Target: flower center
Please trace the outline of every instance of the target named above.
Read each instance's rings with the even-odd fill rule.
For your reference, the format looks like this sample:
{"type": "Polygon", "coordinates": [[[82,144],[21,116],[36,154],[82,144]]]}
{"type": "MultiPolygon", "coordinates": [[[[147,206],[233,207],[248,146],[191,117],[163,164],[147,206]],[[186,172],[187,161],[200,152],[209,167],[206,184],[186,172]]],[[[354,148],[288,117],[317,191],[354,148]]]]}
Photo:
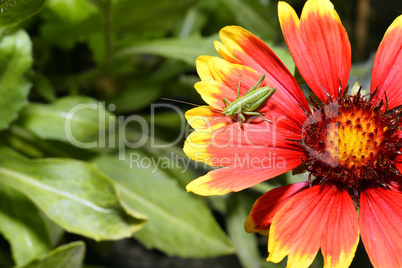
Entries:
{"type": "Polygon", "coordinates": [[[384,139],[383,132],[383,126],[381,126],[381,122],[375,122],[375,115],[373,111],[368,111],[369,115],[364,115],[362,111],[346,111],[338,116],[340,117],[328,121],[330,122],[327,126],[327,140],[329,140],[327,147],[329,154],[332,159],[338,160],[340,165],[348,169],[357,168],[373,161],[378,154],[379,145],[381,144],[384,139]]]}
{"type": "Polygon", "coordinates": [[[401,176],[394,165],[396,156],[401,148],[401,140],[398,136],[398,119],[395,113],[388,113],[383,103],[372,104],[372,99],[366,100],[360,94],[340,98],[324,106],[315,105],[314,111],[303,126],[303,137],[302,142],[309,158],[303,162],[307,169],[321,182],[328,180],[335,180],[344,183],[350,187],[356,189],[366,180],[375,180],[382,185],[392,173],[401,176]]]}

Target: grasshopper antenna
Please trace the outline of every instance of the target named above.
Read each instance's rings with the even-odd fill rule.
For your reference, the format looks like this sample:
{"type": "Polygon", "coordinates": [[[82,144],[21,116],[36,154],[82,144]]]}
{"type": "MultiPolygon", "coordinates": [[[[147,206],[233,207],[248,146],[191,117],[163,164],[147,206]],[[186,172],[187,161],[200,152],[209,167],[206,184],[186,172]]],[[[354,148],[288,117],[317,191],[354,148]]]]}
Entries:
{"type": "Polygon", "coordinates": [[[168,98],[162,98],[160,99],[174,102],[186,104],[191,105],[196,107],[200,107],[201,106],[193,103],[192,103],[184,101],[177,100],[168,98]]]}
{"type": "MultiPolygon", "coordinates": [[[[184,101],[177,100],[168,98],[162,98],[160,99],[164,100],[180,103],[191,105],[197,107],[201,107],[201,105],[196,104],[184,101]]],[[[220,113],[222,113],[222,111],[217,110],[209,106],[208,107],[206,106],[202,106],[205,107],[213,111],[220,113]]]]}

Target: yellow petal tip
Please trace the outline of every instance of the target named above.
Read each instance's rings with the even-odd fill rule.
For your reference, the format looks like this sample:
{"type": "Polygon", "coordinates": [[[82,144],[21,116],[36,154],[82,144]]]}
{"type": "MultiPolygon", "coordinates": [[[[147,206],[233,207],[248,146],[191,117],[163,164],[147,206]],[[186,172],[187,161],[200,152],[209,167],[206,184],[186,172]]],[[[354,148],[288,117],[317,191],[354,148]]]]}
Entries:
{"type": "Polygon", "coordinates": [[[214,179],[208,175],[210,174],[207,174],[194,180],[189,183],[186,187],[187,192],[192,192],[198,195],[206,196],[217,195],[222,195],[230,192],[225,189],[220,189],[212,187],[208,182],[210,182],[214,179]]]}
{"type": "Polygon", "coordinates": [[[299,25],[299,20],[298,16],[295,11],[288,3],[281,1],[278,4],[278,15],[280,23],[283,26],[286,22],[286,21],[290,20],[297,25],[299,25]]]}

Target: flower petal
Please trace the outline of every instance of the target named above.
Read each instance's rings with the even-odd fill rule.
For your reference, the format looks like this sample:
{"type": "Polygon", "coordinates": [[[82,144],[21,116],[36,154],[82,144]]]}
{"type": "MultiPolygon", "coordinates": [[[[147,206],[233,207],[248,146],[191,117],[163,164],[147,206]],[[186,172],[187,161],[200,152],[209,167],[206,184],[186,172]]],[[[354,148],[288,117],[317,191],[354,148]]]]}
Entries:
{"type": "Polygon", "coordinates": [[[209,68],[208,61],[216,57],[210,56],[201,56],[197,58],[196,63],[196,69],[198,74],[202,81],[208,81],[208,80],[212,81],[214,80],[210,71],[209,68]]]}
{"type": "MultiPolygon", "coordinates": [[[[222,98],[226,98],[231,103],[236,100],[238,91],[240,96],[244,96],[248,90],[254,86],[261,77],[262,74],[244,65],[234,64],[222,59],[214,57],[201,57],[197,62],[197,68],[202,81],[195,84],[195,88],[204,100],[215,109],[222,111],[226,108],[222,98]]],[[[306,119],[305,114],[301,108],[302,104],[296,102],[289,102],[294,98],[284,91],[277,90],[263,107],[257,111],[261,113],[265,113],[268,117],[280,118],[286,117],[290,124],[301,126],[306,119]]],[[[261,87],[269,86],[271,89],[275,85],[266,76],[261,85],[261,87]]],[[[302,101],[306,102],[304,96],[302,101]]]]}
{"type": "MultiPolygon", "coordinates": [[[[213,107],[222,111],[226,107],[222,99],[225,98],[232,102],[236,99],[238,91],[240,96],[243,96],[249,89],[255,85],[262,75],[254,70],[246,66],[230,63],[223,59],[215,57],[204,58],[204,57],[197,61],[197,70],[202,80],[194,85],[197,91],[206,102],[213,107]],[[204,70],[208,67],[208,71],[204,70]]],[[[262,86],[267,86],[267,84],[263,82],[262,86]]]]}
{"type": "Polygon", "coordinates": [[[401,230],[402,214],[402,194],[378,187],[368,187],[362,190],[360,201],[359,222],[362,240],[372,264],[375,268],[382,267],[402,267],[402,234],[401,230]]]}
{"type": "Polygon", "coordinates": [[[392,109],[398,106],[402,105],[402,94],[401,90],[402,78],[401,72],[402,68],[402,15],[399,15],[390,26],[385,34],[376,54],[372,71],[371,88],[371,93],[377,88],[377,96],[381,99],[385,98],[385,92],[388,101],[389,109],[392,109]]]}
{"type": "MultiPolygon", "coordinates": [[[[238,64],[242,64],[241,63],[238,59],[236,59],[228,48],[222,43],[218,41],[215,41],[214,43],[215,49],[221,56],[221,57],[229,62],[238,64]]],[[[231,27],[230,25],[229,27],[231,27]]]]}
{"type": "Polygon", "coordinates": [[[200,81],[202,82],[197,82],[194,86],[197,91],[205,102],[215,109],[222,111],[224,110],[225,106],[223,101],[223,97],[230,99],[235,99],[236,93],[234,93],[233,89],[217,81],[200,81]]]}
{"type": "Polygon", "coordinates": [[[275,215],[282,206],[291,198],[297,194],[301,191],[308,188],[308,182],[301,182],[276,188],[266,193],[257,199],[253,206],[253,207],[244,224],[246,232],[257,232],[263,235],[268,235],[270,226],[275,215]]]}
{"type": "Polygon", "coordinates": [[[286,166],[288,161],[292,162],[296,159],[300,163],[302,157],[304,157],[305,152],[304,148],[300,145],[288,140],[290,138],[301,139],[301,131],[296,129],[294,133],[285,127],[283,129],[280,122],[276,124],[266,122],[260,119],[254,119],[251,123],[243,123],[241,128],[239,128],[239,123],[221,123],[215,124],[211,122],[212,127],[204,129],[198,129],[189,135],[184,145],[184,151],[188,157],[194,160],[203,162],[213,166],[231,166],[235,168],[260,168],[270,166],[271,161],[275,161],[275,165],[286,166]],[[261,120],[263,122],[252,123],[257,120],[261,120]]]}
{"type": "Polygon", "coordinates": [[[344,188],[340,188],[336,193],[333,203],[328,205],[329,214],[328,223],[321,239],[321,250],[324,258],[325,268],[334,267],[348,267],[351,263],[355,254],[359,242],[358,219],[356,209],[353,202],[348,193],[344,188]]]}
{"type": "Polygon", "coordinates": [[[244,65],[248,66],[260,73],[266,75],[266,80],[267,84],[277,89],[277,95],[280,95],[282,99],[286,100],[290,111],[302,113],[305,110],[310,110],[301,89],[292,75],[285,66],[270,48],[261,40],[246,30],[238,26],[226,26],[220,32],[220,37],[222,43],[217,42],[215,46],[219,52],[226,51],[220,55],[231,62],[239,62],[244,65]],[[231,52],[231,56],[227,56],[229,51],[231,52]]]}
{"type": "Polygon", "coordinates": [[[232,191],[239,191],[286,172],[301,164],[306,152],[301,145],[288,140],[290,138],[301,138],[301,129],[296,127],[293,132],[285,125],[289,122],[285,120],[274,123],[275,124],[256,119],[251,122],[245,122],[239,129],[239,123],[227,122],[228,117],[214,116],[215,111],[211,111],[203,107],[197,107],[185,116],[190,120],[195,120],[191,123],[197,129],[188,136],[183,149],[187,156],[193,160],[203,162],[212,166],[226,166],[231,168],[217,170],[210,172],[206,175],[193,181],[187,186],[187,190],[203,195],[223,194],[232,191]],[[204,113],[197,117],[196,112],[204,113]]]}
{"type": "Polygon", "coordinates": [[[278,211],[273,220],[269,235],[268,250],[270,254],[267,260],[278,263],[288,254],[288,267],[307,267],[312,263],[321,245],[325,259],[325,267],[347,267],[350,263],[358,242],[357,215],[352,213],[354,207],[350,197],[345,189],[332,184],[316,185],[301,192],[291,199],[278,211]],[[351,234],[351,238],[346,236],[351,234]],[[346,238],[346,241],[340,240],[346,238]]]}
{"type": "MultiPolygon", "coordinates": [[[[296,158],[283,162],[281,160],[279,165],[273,157],[270,163],[269,159],[265,164],[267,166],[260,168],[239,168],[227,167],[214,170],[201,177],[190,182],[186,187],[187,191],[200,195],[208,196],[211,195],[222,195],[231,192],[237,192],[253,186],[266,180],[273,178],[290,170],[301,164],[300,158],[296,158]]],[[[250,162],[240,159],[240,165],[251,165],[253,164],[260,165],[258,158],[254,164],[251,159],[250,162]]],[[[224,159],[218,159],[216,161],[221,163],[227,160],[224,159]]]]}
{"type": "Polygon", "coordinates": [[[185,117],[187,121],[192,128],[196,130],[215,129],[220,126],[228,124],[232,122],[228,117],[224,115],[220,112],[216,111],[210,106],[200,106],[190,110],[185,113],[185,117]]]}
{"type": "Polygon", "coordinates": [[[331,2],[327,0],[308,0],[303,9],[300,20],[292,7],[288,4],[284,2],[279,2],[278,7],[279,19],[284,37],[298,69],[307,83],[316,95],[323,101],[327,101],[327,93],[333,98],[339,96],[339,89],[344,90],[348,81],[351,64],[351,52],[350,43],[346,32],[331,2]]]}

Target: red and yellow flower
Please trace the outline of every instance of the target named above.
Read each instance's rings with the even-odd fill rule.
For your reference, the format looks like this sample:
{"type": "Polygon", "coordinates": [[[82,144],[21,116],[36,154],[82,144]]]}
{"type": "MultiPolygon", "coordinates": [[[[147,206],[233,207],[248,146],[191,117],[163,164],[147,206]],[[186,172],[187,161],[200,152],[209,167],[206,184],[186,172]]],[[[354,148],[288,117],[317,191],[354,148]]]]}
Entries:
{"type": "Polygon", "coordinates": [[[364,96],[360,92],[350,95],[346,94],[351,62],[351,49],[347,34],[331,2],[327,0],[308,0],[305,5],[300,18],[287,3],[279,2],[279,19],[286,42],[297,67],[307,84],[319,100],[309,105],[295,79],[269,47],[254,35],[240,27],[231,26],[223,28],[220,33],[221,42],[216,42],[215,46],[222,58],[202,56],[197,60],[197,68],[201,81],[194,86],[209,106],[198,107],[187,112],[186,117],[189,123],[195,130],[186,141],[184,151],[191,158],[220,168],[212,171],[188,184],[187,190],[202,195],[218,195],[245,189],[294,169],[304,167],[309,174],[309,180],[277,188],[261,196],[256,202],[245,223],[246,231],[269,235],[268,248],[269,254],[268,261],[279,262],[288,255],[288,267],[306,267],[310,265],[321,248],[326,267],[348,267],[352,261],[360,236],[372,263],[376,267],[402,267],[402,234],[400,225],[402,221],[402,133],[398,107],[402,105],[402,15],[395,19],[387,31],[378,49],[373,66],[370,93],[364,96]],[[258,81],[262,74],[266,76],[261,86],[276,87],[276,92],[259,111],[270,123],[256,117],[250,117],[240,126],[237,118],[225,116],[222,112],[225,108],[222,98],[235,101],[239,83],[241,96],[258,81]]]}

